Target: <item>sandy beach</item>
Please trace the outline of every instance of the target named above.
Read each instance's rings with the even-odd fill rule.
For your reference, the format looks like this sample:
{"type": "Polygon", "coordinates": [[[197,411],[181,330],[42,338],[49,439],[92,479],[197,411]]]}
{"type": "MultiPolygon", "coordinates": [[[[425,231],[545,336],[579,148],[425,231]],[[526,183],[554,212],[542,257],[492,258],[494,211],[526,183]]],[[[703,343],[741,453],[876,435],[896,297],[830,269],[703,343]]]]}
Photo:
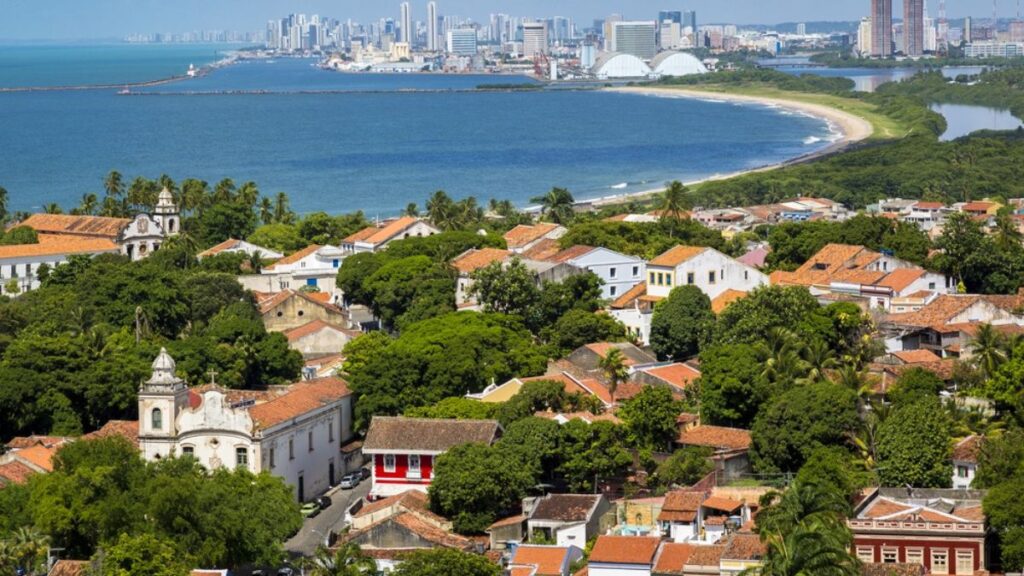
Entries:
{"type": "MultiPolygon", "coordinates": [[[[706,182],[727,179],[743,175],[777,169],[781,167],[812,160],[819,157],[836,152],[872,136],[874,129],[870,122],[858,116],[827,106],[811,103],[777,98],[673,88],[637,87],[605,88],[606,91],[657,97],[683,98],[752,104],[776,107],[811,116],[826,121],[837,137],[830,145],[823,149],[782,162],[754,169],[719,175],[695,181],[684,183],[689,186],[697,185],[706,182]]],[[[650,190],[601,198],[580,203],[598,206],[620,203],[625,200],[650,196],[663,192],[664,187],[650,190]]]]}

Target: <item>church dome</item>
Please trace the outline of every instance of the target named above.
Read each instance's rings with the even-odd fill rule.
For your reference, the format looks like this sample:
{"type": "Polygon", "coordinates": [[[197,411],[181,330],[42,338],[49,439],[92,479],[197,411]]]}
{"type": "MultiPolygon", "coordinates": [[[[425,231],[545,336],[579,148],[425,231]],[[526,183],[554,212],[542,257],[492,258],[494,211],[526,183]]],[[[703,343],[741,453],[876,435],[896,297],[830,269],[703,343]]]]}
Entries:
{"type": "Polygon", "coordinates": [[[162,348],[159,354],[152,364],[152,375],[147,384],[152,385],[174,386],[183,383],[175,374],[176,370],[176,364],[165,348],[162,348]]]}
{"type": "Polygon", "coordinates": [[[173,195],[167,187],[164,187],[160,193],[158,197],[158,205],[174,205],[174,200],[173,195]]]}

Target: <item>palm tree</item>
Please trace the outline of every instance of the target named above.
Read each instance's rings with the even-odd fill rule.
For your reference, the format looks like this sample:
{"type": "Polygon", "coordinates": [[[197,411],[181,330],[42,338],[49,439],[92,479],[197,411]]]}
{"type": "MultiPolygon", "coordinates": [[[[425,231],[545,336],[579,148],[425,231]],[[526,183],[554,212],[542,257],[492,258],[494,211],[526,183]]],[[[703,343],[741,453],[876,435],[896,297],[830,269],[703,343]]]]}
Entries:
{"type": "Polygon", "coordinates": [[[609,383],[609,390],[613,399],[618,386],[627,380],[629,375],[628,367],[625,364],[625,358],[621,350],[617,348],[611,348],[605,356],[601,358],[599,365],[603,372],[609,383]]]}
{"type": "Polygon", "coordinates": [[[831,349],[823,340],[815,339],[803,349],[801,356],[806,365],[808,370],[806,380],[809,383],[813,383],[818,382],[824,379],[827,371],[835,367],[837,363],[834,352],[831,349]]]}
{"type": "Polygon", "coordinates": [[[232,179],[226,178],[217,183],[214,189],[213,200],[216,203],[230,203],[234,198],[234,194],[236,187],[232,179]]]}
{"type": "Polygon", "coordinates": [[[186,212],[191,213],[206,205],[209,199],[208,184],[204,181],[193,179],[186,179],[182,185],[181,204],[180,208],[186,212]]]}
{"type": "Polygon", "coordinates": [[[45,563],[49,539],[44,535],[34,528],[21,527],[15,531],[11,540],[16,566],[26,569],[31,573],[45,573],[45,563]]]}
{"type": "Polygon", "coordinates": [[[835,372],[834,381],[837,385],[848,389],[852,391],[856,394],[859,412],[863,412],[866,408],[866,402],[872,391],[872,384],[869,379],[868,374],[862,371],[855,365],[848,364],[843,366],[835,372]]]}
{"type": "Polygon", "coordinates": [[[246,181],[238,191],[234,199],[243,206],[254,207],[257,205],[260,194],[257,184],[251,181],[246,181]]]}
{"type": "Polygon", "coordinates": [[[62,214],[63,212],[60,206],[56,203],[48,203],[44,205],[44,212],[48,214],[62,214]]]}
{"type": "Polygon", "coordinates": [[[260,252],[254,251],[248,255],[249,256],[246,262],[253,273],[261,273],[263,263],[259,253],[260,252]]]}
{"type": "Polygon", "coordinates": [[[124,192],[123,176],[117,170],[111,170],[104,180],[104,189],[107,196],[116,199],[120,199],[124,192]]]}
{"type": "Polygon", "coordinates": [[[266,225],[274,222],[273,204],[270,198],[266,197],[262,197],[259,208],[260,220],[266,225]]]}
{"type": "Polygon", "coordinates": [[[686,196],[689,192],[686,186],[678,181],[672,181],[667,186],[662,196],[659,207],[661,215],[661,219],[669,225],[669,233],[670,237],[674,237],[674,231],[676,223],[684,217],[689,206],[686,196]]]}
{"type": "Polygon", "coordinates": [[[1005,251],[1011,251],[1020,247],[1024,239],[1024,234],[1021,233],[1014,220],[1009,217],[1009,215],[1004,214],[997,216],[996,223],[995,240],[997,245],[1005,251]]]}
{"type": "Polygon", "coordinates": [[[6,220],[8,215],[9,193],[4,187],[0,186],[0,224],[3,224],[6,220]]]}
{"type": "Polygon", "coordinates": [[[79,214],[91,215],[95,214],[98,204],[98,199],[96,194],[92,193],[83,194],[78,210],[79,214]]]}
{"type": "Polygon", "coordinates": [[[1003,347],[1003,336],[990,324],[983,324],[978,330],[971,343],[974,361],[986,378],[992,377],[1003,363],[1007,360],[1007,355],[1003,347]]]}
{"type": "Polygon", "coordinates": [[[542,215],[551,221],[558,224],[567,224],[574,218],[574,210],[573,208],[575,201],[571,194],[567,189],[555,187],[550,192],[543,196],[531,198],[529,202],[539,203],[542,208],[542,215]]]}
{"type": "Polygon", "coordinates": [[[363,554],[358,545],[350,542],[339,547],[332,552],[325,548],[318,549],[315,555],[305,560],[304,567],[310,576],[354,576],[371,575],[376,573],[376,564],[373,559],[363,554]]]}
{"type": "Polygon", "coordinates": [[[403,214],[408,217],[414,217],[414,218],[419,216],[419,208],[415,202],[411,202],[407,204],[403,214]]]}
{"type": "Polygon", "coordinates": [[[451,198],[443,191],[439,190],[434,193],[426,203],[426,209],[429,220],[436,226],[444,231],[449,231],[457,229],[458,225],[455,205],[451,198]]]}
{"type": "Polygon", "coordinates": [[[291,224],[295,218],[295,214],[290,210],[290,200],[286,192],[278,192],[275,197],[274,208],[274,220],[276,223],[291,224]]]}
{"type": "Polygon", "coordinates": [[[479,206],[475,197],[469,197],[457,202],[456,207],[457,218],[460,228],[467,228],[477,224],[483,220],[484,216],[484,212],[483,208],[479,206]]]}

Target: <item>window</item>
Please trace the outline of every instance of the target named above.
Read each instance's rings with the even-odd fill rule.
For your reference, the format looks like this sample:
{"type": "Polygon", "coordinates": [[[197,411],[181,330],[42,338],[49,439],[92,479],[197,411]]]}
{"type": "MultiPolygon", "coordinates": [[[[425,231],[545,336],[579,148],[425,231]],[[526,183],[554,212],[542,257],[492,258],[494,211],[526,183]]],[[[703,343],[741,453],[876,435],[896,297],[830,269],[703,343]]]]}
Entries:
{"type": "Polygon", "coordinates": [[[666,285],[668,286],[672,286],[673,282],[673,275],[671,274],[666,274],[666,285]]]}
{"type": "Polygon", "coordinates": [[[336,269],[340,267],[340,259],[333,259],[332,262],[332,267],[336,269]]]}
{"type": "Polygon", "coordinates": [[[649,275],[649,282],[651,285],[655,285],[655,277],[656,277],[654,272],[650,272],[649,275]]]}
{"type": "Polygon", "coordinates": [[[928,286],[929,286],[929,290],[935,290],[936,288],[936,283],[934,282],[930,282],[928,286]]]}
{"type": "Polygon", "coordinates": [[[933,549],[931,553],[931,572],[934,574],[948,574],[948,550],[935,550],[933,549]]]}
{"type": "Polygon", "coordinates": [[[274,448],[270,448],[269,455],[270,467],[273,468],[276,466],[275,456],[275,452],[274,448]]]}
{"type": "Polygon", "coordinates": [[[384,472],[394,472],[396,468],[396,459],[394,455],[390,454],[386,454],[384,457],[384,472]]]}
{"type": "Polygon", "coordinates": [[[856,552],[857,557],[861,562],[868,563],[874,563],[874,547],[857,547],[856,552]]]}
{"type": "Polygon", "coordinates": [[[329,433],[329,442],[333,443],[334,439],[334,431],[333,422],[329,422],[329,427],[328,425],[329,433]]]}
{"type": "Polygon", "coordinates": [[[898,549],[892,548],[882,548],[882,563],[891,563],[893,564],[898,562],[898,549]]]}
{"type": "Polygon", "coordinates": [[[411,455],[409,458],[409,472],[419,472],[421,466],[420,459],[420,455],[411,455]]]}
{"type": "Polygon", "coordinates": [[[610,295],[612,296],[616,296],[617,292],[617,287],[615,286],[611,286],[610,289],[610,295]]]}
{"type": "Polygon", "coordinates": [[[691,285],[694,284],[695,280],[695,274],[692,272],[688,272],[687,275],[687,284],[691,285]]]}
{"type": "Polygon", "coordinates": [[[744,280],[749,280],[749,272],[748,270],[744,270],[744,280]]]}
{"type": "Polygon", "coordinates": [[[236,467],[248,467],[248,449],[244,447],[236,448],[236,467]]]}
{"type": "Polygon", "coordinates": [[[715,271],[709,271],[708,274],[708,280],[709,284],[715,284],[716,282],[716,275],[715,271]]]}
{"type": "Polygon", "coordinates": [[[972,550],[956,550],[956,575],[969,575],[974,574],[974,554],[972,550]]]}
{"type": "Polygon", "coordinates": [[[151,415],[152,428],[155,430],[163,430],[162,414],[162,410],[158,408],[153,408],[151,415]]]}
{"type": "Polygon", "coordinates": [[[968,476],[968,468],[965,466],[957,466],[957,476],[960,478],[967,478],[968,476]]]}
{"type": "Polygon", "coordinates": [[[924,552],[922,548],[906,548],[905,551],[906,563],[913,564],[924,565],[924,552]]]}
{"type": "Polygon", "coordinates": [[[182,449],[182,454],[183,456],[194,457],[194,447],[190,446],[183,446],[182,449]]]}
{"type": "Polygon", "coordinates": [[[295,459],[294,448],[294,439],[289,439],[289,460],[293,460],[295,459]]]}
{"type": "Polygon", "coordinates": [[[616,278],[617,274],[617,268],[613,267],[609,269],[609,277],[612,279],[616,278]]]}
{"type": "Polygon", "coordinates": [[[657,285],[661,286],[664,285],[664,274],[662,273],[658,273],[657,276],[658,280],[657,281],[657,285]]]}
{"type": "Polygon", "coordinates": [[[308,435],[308,450],[309,452],[313,452],[314,448],[313,443],[313,432],[309,430],[308,435]]]}
{"type": "Polygon", "coordinates": [[[640,276],[640,271],[639,273],[640,267],[638,266],[633,266],[632,269],[632,274],[634,278],[636,278],[640,276]]]}

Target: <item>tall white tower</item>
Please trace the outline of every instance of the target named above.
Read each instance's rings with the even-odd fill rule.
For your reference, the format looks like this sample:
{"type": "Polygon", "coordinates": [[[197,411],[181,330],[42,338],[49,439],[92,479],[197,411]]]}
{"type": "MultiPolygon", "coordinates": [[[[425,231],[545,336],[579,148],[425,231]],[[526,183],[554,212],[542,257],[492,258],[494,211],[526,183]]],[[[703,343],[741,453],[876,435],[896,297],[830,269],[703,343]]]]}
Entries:
{"type": "Polygon", "coordinates": [[[403,2],[400,6],[400,21],[401,33],[400,37],[402,42],[408,43],[411,47],[413,43],[413,36],[410,7],[409,2],[403,2]]]}
{"type": "Polygon", "coordinates": [[[428,51],[435,52],[439,50],[438,41],[438,35],[437,24],[438,20],[437,13],[437,3],[434,1],[430,1],[427,5],[427,47],[428,51]]]}
{"type": "Polygon", "coordinates": [[[161,227],[166,237],[175,236],[180,233],[180,215],[178,207],[174,202],[173,194],[165,187],[160,193],[154,213],[154,219],[161,227]]]}
{"type": "Polygon", "coordinates": [[[171,455],[176,444],[177,430],[177,417],[181,410],[188,406],[188,390],[184,381],[176,376],[176,363],[164,348],[153,362],[151,378],[141,386],[138,396],[139,422],[139,442],[143,457],[148,460],[157,460],[171,455]]]}

